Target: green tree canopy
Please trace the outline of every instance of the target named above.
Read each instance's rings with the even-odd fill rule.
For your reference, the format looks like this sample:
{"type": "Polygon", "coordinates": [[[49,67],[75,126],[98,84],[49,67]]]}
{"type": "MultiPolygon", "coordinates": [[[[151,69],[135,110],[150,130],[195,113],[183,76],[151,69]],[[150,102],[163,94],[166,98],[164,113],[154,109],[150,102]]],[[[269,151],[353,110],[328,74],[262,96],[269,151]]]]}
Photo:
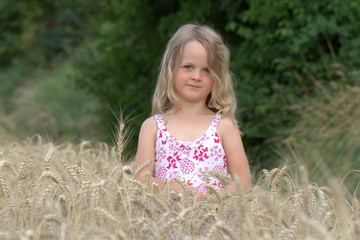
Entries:
{"type": "MultiPolygon", "coordinates": [[[[87,86],[107,105],[116,112],[122,107],[125,116],[132,113],[135,118],[134,122],[136,130],[144,118],[149,115],[151,94],[156,80],[157,70],[166,42],[178,27],[188,22],[197,22],[211,25],[223,35],[232,53],[231,69],[237,77],[236,87],[240,111],[239,117],[243,124],[243,128],[246,135],[245,140],[254,159],[273,159],[272,141],[287,134],[287,130],[293,125],[295,114],[290,106],[296,101],[300,101],[303,95],[311,95],[317,81],[336,81],[340,79],[347,79],[352,82],[351,77],[343,78],[337,76],[342,68],[358,66],[360,31],[356,21],[360,16],[360,3],[354,0],[300,1],[281,0],[277,1],[258,0],[226,1],[213,1],[207,0],[197,3],[195,8],[193,1],[125,1],[111,1],[102,5],[102,14],[99,15],[100,29],[90,60],[86,62],[87,70],[81,82],[87,86]]],[[[109,123],[115,119],[109,115],[109,123]]]]}
{"type": "MultiPolygon", "coordinates": [[[[0,62],[3,69],[13,66],[19,58],[27,58],[30,67],[51,62],[60,57],[71,58],[76,64],[77,75],[76,84],[89,92],[101,102],[102,110],[98,113],[102,118],[102,125],[93,127],[107,134],[111,138],[121,109],[125,118],[130,117],[135,133],[130,145],[130,149],[135,149],[137,133],[141,123],[150,113],[150,102],[165,44],[178,27],[189,22],[196,22],[210,25],[222,34],[231,51],[231,71],[236,75],[236,89],[239,106],[239,119],[245,135],[244,140],[251,161],[261,161],[261,167],[272,164],[274,157],[274,146],[289,133],[295,122],[298,112],[292,105],[302,101],[303,96],[311,97],[319,84],[326,85],[331,82],[358,84],[355,75],[359,65],[360,29],[356,19],[360,19],[360,2],[356,0],[343,0],[303,1],[281,0],[276,1],[264,0],[206,0],[195,3],[189,0],[176,1],[172,0],[125,0],[115,1],[25,0],[17,1],[3,0],[0,4],[0,62]]],[[[6,103],[7,111],[11,111],[11,101],[7,101],[16,86],[27,79],[17,77],[15,81],[5,80],[0,87],[2,103],[6,103]]]]}

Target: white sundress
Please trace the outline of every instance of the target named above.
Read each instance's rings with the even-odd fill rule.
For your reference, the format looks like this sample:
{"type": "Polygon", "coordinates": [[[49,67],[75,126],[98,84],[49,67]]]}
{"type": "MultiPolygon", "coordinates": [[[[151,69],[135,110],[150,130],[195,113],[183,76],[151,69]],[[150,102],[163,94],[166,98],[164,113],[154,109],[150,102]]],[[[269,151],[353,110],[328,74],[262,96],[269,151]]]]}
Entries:
{"type": "Polygon", "coordinates": [[[168,179],[170,180],[176,177],[207,195],[207,192],[206,184],[209,183],[218,188],[222,187],[221,182],[215,177],[211,176],[207,178],[201,172],[215,171],[224,174],[228,174],[227,159],[218,134],[216,130],[222,115],[218,112],[214,117],[209,127],[201,137],[194,141],[187,142],[178,140],[171,135],[165,125],[162,114],[158,114],[154,116],[158,127],[156,138],[155,164],[154,173],[154,177],[161,179],[168,179]]]}

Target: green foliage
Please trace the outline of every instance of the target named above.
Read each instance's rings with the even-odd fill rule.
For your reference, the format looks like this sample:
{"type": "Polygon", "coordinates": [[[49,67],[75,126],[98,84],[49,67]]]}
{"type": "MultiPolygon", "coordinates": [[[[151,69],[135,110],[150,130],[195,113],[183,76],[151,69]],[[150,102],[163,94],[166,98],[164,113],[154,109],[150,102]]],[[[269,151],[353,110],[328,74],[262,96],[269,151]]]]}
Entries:
{"type": "Polygon", "coordinates": [[[12,57],[18,53],[21,44],[20,37],[22,30],[22,24],[23,18],[19,17],[21,14],[21,10],[25,5],[22,3],[15,4],[11,4],[12,0],[2,0],[0,3],[0,33],[1,31],[0,38],[0,65],[8,64],[11,60],[12,57]]]}
{"type": "MultiPolygon", "coordinates": [[[[92,57],[87,61],[80,60],[80,68],[84,70],[85,75],[79,80],[79,84],[88,86],[101,100],[103,104],[111,109],[105,118],[105,122],[115,122],[121,108],[125,116],[131,116],[133,126],[137,133],[143,120],[150,115],[150,101],[157,76],[157,71],[166,42],[178,27],[186,22],[195,21],[208,23],[213,15],[209,13],[209,9],[215,10],[215,4],[211,1],[201,1],[197,7],[193,9],[193,2],[187,1],[113,1],[102,7],[98,22],[102,23],[100,27],[99,37],[96,41],[95,47],[90,48],[92,57]]],[[[130,142],[130,151],[136,147],[136,133],[133,141],[130,142]]],[[[219,13],[216,19],[221,19],[219,13]]]]}
{"type": "Polygon", "coordinates": [[[57,138],[61,137],[67,139],[75,136],[90,139],[102,139],[98,132],[99,126],[99,118],[97,114],[98,107],[98,101],[86,92],[78,88],[74,81],[77,72],[71,65],[70,61],[57,66],[53,69],[43,70],[37,71],[28,76],[32,80],[23,86],[16,89],[11,99],[12,111],[9,111],[5,122],[3,123],[9,131],[14,133],[19,136],[23,137],[39,133],[44,133],[57,138]]]}
{"type": "MultiPolygon", "coordinates": [[[[338,80],[338,69],[332,65],[340,62],[351,68],[358,66],[360,31],[356,20],[360,18],[359,3],[353,0],[303,1],[279,1],[251,0],[233,1],[201,1],[194,7],[193,1],[114,1],[102,6],[99,16],[100,31],[96,46],[93,50],[91,61],[86,63],[89,68],[85,72],[86,85],[106,104],[116,111],[121,107],[125,110],[125,115],[133,112],[135,129],[139,129],[140,124],[150,111],[149,101],[156,78],[157,70],[165,43],[177,28],[187,22],[198,22],[212,25],[223,35],[232,52],[232,63],[231,68],[237,77],[236,89],[240,108],[240,116],[245,134],[245,143],[250,157],[257,165],[260,160],[262,167],[270,167],[274,159],[273,145],[287,135],[296,121],[297,114],[293,110],[292,105],[297,103],[302,95],[312,96],[316,81],[338,80]]],[[[109,115],[107,121],[115,121],[109,115]]]]}
{"type": "MultiPolygon", "coordinates": [[[[286,136],[296,120],[291,105],[295,104],[302,95],[313,96],[315,81],[325,81],[338,79],[337,70],[332,64],[340,62],[352,67],[358,66],[358,58],[354,58],[354,51],[359,55],[359,48],[355,49],[351,48],[360,40],[359,36],[360,30],[354,20],[360,17],[359,7],[355,8],[355,5],[359,5],[359,1],[277,1],[251,0],[242,2],[244,9],[224,8],[228,13],[228,23],[225,28],[230,33],[235,35],[228,40],[233,47],[233,68],[238,75],[240,83],[238,89],[240,106],[244,108],[242,116],[245,132],[250,139],[251,145],[259,147],[257,151],[262,159],[271,159],[272,150],[265,150],[263,145],[275,138],[286,136]]],[[[226,1],[223,6],[230,5],[232,1],[226,1]]]]}
{"type": "Polygon", "coordinates": [[[92,30],[88,28],[91,17],[85,15],[92,12],[85,12],[83,4],[79,1],[61,0],[50,0],[40,1],[34,0],[30,1],[24,0],[17,1],[3,0],[0,4],[0,61],[1,67],[7,66],[13,63],[18,58],[31,54],[30,58],[37,63],[45,61],[40,58],[43,58],[47,61],[60,54],[70,55],[71,47],[78,45],[85,38],[92,34],[92,30]]]}
{"type": "Polygon", "coordinates": [[[16,91],[17,87],[21,84],[23,80],[22,75],[23,77],[28,70],[28,66],[22,62],[19,62],[13,65],[17,66],[14,68],[9,68],[0,72],[0,83],[1,81],[0,90],[0,111],[1,111],[5,113],[9,112],[12,108],[11,103],[11,98],[12,94],[16,91]]]}
{"type": "Polygon", "coordinates": [[[46,122],[55,134],[66,135],[72,132],[84,136],[85,129],[79,125],[89,126],[88,117],[97,113],[100,118],[96,131],[110,142],[121,111],[129,120],[135,133],[129,145],[130,150],[135,150],[140,123],[150,114],[150,102],[165,44],[178,27],[189,22],[197,22],[211,25],[222,34],[232,53],[231,68],[236,77],[236,89],[239,106],[239,117],[245,135],[244,140],[248,155],[253,165],[268,168],[277,166],[274,147],[292,133],[293,127],[303,120],[301,113],[295,106],[305,98],[315,98],[319,83],[327,89],[330,81],[342,85],[359,85],[359,79],[356,75],[360,64],[360,29],[357,21],[360,17],[360,2],[356,0],[293,1],[289,0],[270,1],[266,0],[206,0],[197,2],[186,0],[122,0],[118,1],[52,0],[40,1],[36,0],[18,1],[3,0],[0,4],[0,62],[2,70],[0,76],[0,110],[12,116],[17,115],[17,124],[27,129],[36,128],[37,124],[46,122]],[[74,67],[57,66],[52,64],[61,62],[65,58],[76,59],[74,67]],[[67,99],[87,102],[85,110],[69,103],[67,99]],[[32,125],[23,119],[35,113],[37,117],[32,125]],[[49,70],[40,75],[30,70],[42,67],[49,70]],[[70,81],[63,73],[75,71],[70,81]],[[33,86],[29,91],[25,91],[23,86],[33,86]],[[77,91],[80,99],[75,100],[77,91]],[[89,100],[94,95],[94,101],[89,100]]]}
{"type": "Polygon", "coordinates": [[[45,131],[54,138],[63,137],[94,137],[96,131],[97,139],[103,139],[101,129],[98,125],[100,114],[94,115],[98,108],[98,99],[92,99],[92,96],[79,88],[74,79],[77,73],[73,67],[69,66],[73,62],[64,59],[70,57],[76,53],[75,48],[86,38],[93,36],[94,32],[92,28],[91,13],[97,8],[89,9],[80,1],[60,0],[47,0],[43,1],[33,0],[9,1],[5,0],[0,3],[0,63],[2,70],[0,74],[0,107],[1,117],[0,122],[3,127],[15,135],[22,136],[45,131]]]}

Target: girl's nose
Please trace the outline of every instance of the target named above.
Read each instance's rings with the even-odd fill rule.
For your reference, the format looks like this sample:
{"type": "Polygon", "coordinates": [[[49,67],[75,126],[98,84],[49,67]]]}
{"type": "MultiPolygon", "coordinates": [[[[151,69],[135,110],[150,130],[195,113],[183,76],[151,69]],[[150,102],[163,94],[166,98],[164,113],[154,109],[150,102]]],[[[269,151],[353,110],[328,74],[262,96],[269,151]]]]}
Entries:
{"type": "Polygon", "coordinates": [[[201,75],[200,71],[194,71],[193,74],[192,79],[196,81],[200,81],[201,79],[201,75]]]}

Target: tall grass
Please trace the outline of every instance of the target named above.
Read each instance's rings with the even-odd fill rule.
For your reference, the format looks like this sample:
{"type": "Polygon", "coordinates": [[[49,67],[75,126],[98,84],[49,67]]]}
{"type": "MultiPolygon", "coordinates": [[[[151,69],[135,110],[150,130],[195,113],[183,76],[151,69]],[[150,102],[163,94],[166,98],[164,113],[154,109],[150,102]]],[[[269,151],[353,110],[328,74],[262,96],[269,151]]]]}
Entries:
{"type": "Polygon", "coordinates": [[[346,195],[344,187],[335,182],[327,186],[322,186],[309,182],[306,168],[300,167],[297,175],[291,175],[285,167],[264,171],[248,193],[239,188],[232,194],[222,191],[213,190],[214,194],[205,200],[197,200],[190,196],[179,195],[166,189],[161,189],[155,184],[143,183],[134,179],[134,172],[130,166],[122,164],[122,138],[118,136],[118,145],[111,147],[103,143],[82,142],[79,146],[71,143],[56,146],[38,136],[20,142],[8,143],[0,146],[0,239],[360,239],[360,217],[359,188],[351,195],[346,195]]]}
{"type": "MultiPolygon", "coordinates": [[[[295,106],[300,113],[301,119],[292,131],[292,134],[286,140],[286,144],[295,152],[290,156],[292,162],[301,162],[306,165],[312,180],[320,184],[326,184],[329,180],[329,176],[340,178],[353,169],[360,169],[360,110],[359,106],[360,100],[360,87],[333,83],[329,88],[322,85],[318,85],[317,96],[312,98],[305,98],[295,106]]],[[[344,180],[349,187],[354,190],[360,182],[360,178],[358,174],[350,172],[344,180]]]]}

